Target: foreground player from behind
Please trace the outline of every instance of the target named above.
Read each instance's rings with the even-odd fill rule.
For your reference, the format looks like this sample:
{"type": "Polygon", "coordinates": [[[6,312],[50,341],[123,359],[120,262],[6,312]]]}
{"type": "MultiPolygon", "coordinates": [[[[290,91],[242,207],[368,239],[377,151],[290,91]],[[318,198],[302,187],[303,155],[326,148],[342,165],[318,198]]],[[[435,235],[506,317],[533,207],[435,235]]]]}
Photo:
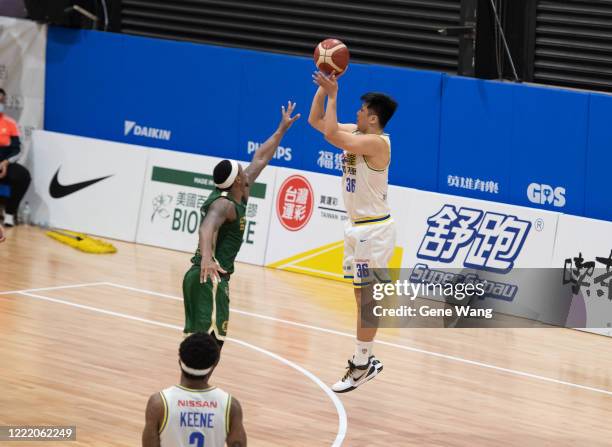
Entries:
{"type": "MultiPolygon", "coordinates": [[[[373,341],[378,328],[361,328],[362,287],[369,285],[374,280],[371,269],[386,269],[393,253],[395,245],[395,225],[387,202],[388,172],[391,154],[389,135],[384,133],[384,127],[393,115],[398,105],[390,96],[379,93],[368,93],[362,96],[363,106],[357,111],[357,124],[339,124],[337,118],[337,102],[338,84],[335,75],[327,76],[317,71],[312,79],[319,87],[313,99],[308,123],[325,135],[326,140],[336,147],[343,150],[343,162],[342,191],[345,206],[350,219],[345,229],[345,235],[343,267],[345,278],[353,279],[357,310],[356,344],[354,356],[348,362],[348,370],[341,380],[331,386],[334,391],[340,393],[350,391],[375,377],[384,367],[372,354],[373,341]]],[[[386,278],[375,278],[380,281],[386,278]]]]}
{"type": "Polygon", "coordinates": [[[245,213],[250,187],[272,158],[283,136],[300,115],[291,116],[295,108],[295,103],[288,102],[286,109],[283,105],[281,120],[277,129],[261,146],[255,153],[249,166],[244,171],[237,161],[224,160],[218,163],[213,172],[213,179],[216,186],[201,208],[202,220],[199,231],[199,245],[194,256],[191,260],[192,266],[185,274],[183,282],[183,290],[185,317],[184,333],[205,332],[213,335],[221,348],[226,335],[229,316],[229,279],[234,270],[234,262],[242,243],[245,226],[245,213]]]}
{"type": "Polygon", "coordinates": [[[247,443],[246,433],[242,421],[242,410],[239,402],[226,392],[209,384],[210,377],[219,360],[219,348],[213,337],[204,333],[196,333],[186,338],[181,344],[179,350],[179,364],[181,371],[180,385],[173,386],[151,396],[148,402],[146,412],[146,421],[142,437],[142,447],[221,447],[226,445],[230,447],[246,447],[247,443]]]}

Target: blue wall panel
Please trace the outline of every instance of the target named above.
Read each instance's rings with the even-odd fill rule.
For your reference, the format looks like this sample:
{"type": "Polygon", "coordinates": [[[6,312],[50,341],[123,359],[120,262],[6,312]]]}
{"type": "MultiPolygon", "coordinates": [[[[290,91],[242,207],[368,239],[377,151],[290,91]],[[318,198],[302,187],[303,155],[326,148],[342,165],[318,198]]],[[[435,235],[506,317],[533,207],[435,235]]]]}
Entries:
{"type": "Polygon", "coordinates": [[[235,53],[224,51],[220,48],[206,48],[193,44],[125,36],[126,40],[124,51],[125,62],[122,68],[124,81],[129,86],[127,94],[127,106],[122,116],[117,117],[120,125],[126,120],[132,120],[144,126],[171,130],[172,135],[169,141],[140,137],[132,132],[122,138],[125,142],[168,148],[180,148],[184,151],[215,156],[236,157],[238,144],[237,128],[238,122],[239,91],[235,87],[240,81],[240,60],[235,53]]]}
{"type": "Polygon", "coordinates": [[[585,194],[585,216],[612,221],[612,127],[611,123],[612,111],[612,95],[592,94],[590,105],[589,141],[588,141],[585,194]]]}
{"type": "MultiPolygon", "coordinates": [[[[338,150],[326,143],[322,135],[308,126],[307,117],[316,87],[310,78],[315,67],[311,59],[297,57],[100,32],[49,27],[47,49],[45,124],[47,130],[207,155],[249,160],[257,144],[263,143],[279,124],[280,106],[288,100],[296,101],[302,116],[283,141],[274,165],[339,175],[338,150]]],[[[368,91],[382,91],[396,98],[400,107],[386,129],[392,140],[391,184],[565,212],[612,220],[612,195],[607,185],[612,157],[612,128],[608,123],[612,110],[612,96],[450,76],[431,72],[353,63],[339,81],[339,122],[355,122],[361,95],[368,91]],[[555,199],[553,191],[562,192],[562,200],[555,199]]]]}
{"type": "Polygon", "coordinates": [[[440,142],[440,161],[438,175],[438,192],[495,201],[508,201],[509,194],[508,190],[510,171],[508,165],[511,130],[508,124],[512,119],[514,85],[482,81],[474,79],[446,76],[443,85],[440,142]]]}
{"type": "Polygon", "coordinates": [[[557,89],[528,86],[523,86],[514,90],[515,99],[511,153],[508,162],[511,170],[510,189],[510,202],[518,205],[531,206],[580,215],[584,214],[584,191],[589,94],[585,93],[557,89]],[[531,183],[549,186],[548,191],[564,188],[565,205],[561,206],[563,199],[551,198],[538,205],[528,198],[528,188],[531,183]]]}
{"type": "Polygon", "coordinates": [[[439,153],[440,115],[440,100],[443,75],[439,73],[386,67],[377,67],[371,70],[369,91],[378,91],[389,94],[398,101],[399,106],[395,115],[385,129],[391,136],[392,150],[392,162],[390,172],[390,183],[405,186],[434,191],[437,189],[437,169],[439,153]]]}
{"type": "Polygon", "coordinates": [[[251,159],[256,144],[264,142],[278,126],[281,116],[281,106],[286,105],[289,100],[297,103],[296,112],[301,113],[301,118],[294,124],[281,143],[281,148],[273,160],[272,165],[291,167],[301,167],[305,152],[304,131],[307,126],[309,99],[311,61],[303,58],[295,58],[287,56],[243,51],[241,55],[241,77],[237,91],[240,93],[239,105],[237,109],[239,114],[239,125],[236,130],[239,134],[239,159],[247,161],[251,159]]]}
{"type": "MultiPolygon", "coordinates": [[[[46,130],[202,154],[249,160],[256,145],[264,142],[276,127],[280,118],[280,106],[290,99],[297,102],[302,117],[283,140],[275,165],[339,175],[338,150],[332,147],[307,122],[311,102],[316,89],[310,78],[315,68],[311,59],[250,51],[106,33],[72,30],[50,27],[47,58],[46,130]],[[170,131],[169,138],[154,138],[149,132],[170,131]]],[[[393,138],[391,183],[428,189],[435,188],[441,74],[358,64],[354,63],[340,79],[339,122],[354,122],[362,94],[370,90],[387,92],[399,100],[400,108],[388,128],[393,138]]]]}
{"type": "Polygon", "coordinates": [[[121,68],[123,64],[123,35],[71,30],[49,27],[47,45],[45,100],[45,128],[49,130],[110,140],[120,140],[123,133],[123,123],[117,124],[118,116],[126,108],[127,86],[121,68]]]}

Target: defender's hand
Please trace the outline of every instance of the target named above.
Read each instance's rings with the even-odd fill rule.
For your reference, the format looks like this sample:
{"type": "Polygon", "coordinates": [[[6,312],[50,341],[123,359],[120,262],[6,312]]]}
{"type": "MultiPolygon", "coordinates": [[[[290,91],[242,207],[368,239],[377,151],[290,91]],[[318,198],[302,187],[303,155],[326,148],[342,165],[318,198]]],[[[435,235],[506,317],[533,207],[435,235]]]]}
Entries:
{"type": "Polygon", "coordinates": [[[226,274],[224,273],[228,273],[223,269],[220,266],[215,260],[211,259],[207,261],[201,260],[200,283],[206,283],[209,276],[213,284],[219,283],[220,279],[219,273],[226,274]]]}
{"type": "Polygon", "coordinates": [[[292,117],[292,114],[295,108],[296,104],[288,101],[287,107],[283,106],[281,108],[281,120],[279,125],[279,129],[284,132],[288,130],[296,120],[300,118],[301,115],[299,113],[292,117]]]}

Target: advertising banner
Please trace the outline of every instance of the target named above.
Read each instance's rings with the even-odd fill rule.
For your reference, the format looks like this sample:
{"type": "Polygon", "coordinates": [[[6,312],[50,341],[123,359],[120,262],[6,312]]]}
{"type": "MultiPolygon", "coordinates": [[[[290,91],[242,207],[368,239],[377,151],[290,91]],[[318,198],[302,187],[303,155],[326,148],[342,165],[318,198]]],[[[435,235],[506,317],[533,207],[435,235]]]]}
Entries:
{"type": "MultiPolygon", "coordinates": [[[[221,159],[212,157],[155,149],[150,149],[149,154],[149,161],[146,173],[138,231],[137,242],[162,247],[189,252],[195,252],[198,242],[198,231],[201,221],[200,208],[215,187],[212,176],[213,168],[221,159]]],[[[275,168],[267,167],[262,172],[251,189],[246,215],[247,220],[242,247],[237,258],[238,261],[260,265],[264,264],[275,177],[275,168]]],[[[243,168],[249,164],[243,162],[243,168]]]]}
{"type": "Polygon", "coordinates": [[[409,211],[408,240],[402,264],[423,277],[434,274],[438,271],[469,274],[478,281],[487,280],[491,289],[482,300],[486,301],[495,300],[495,310],[504,313],[544,321],[551,308],[550,300],[554,299],[552,290],[547,290],[552,257],[558,214],[546,211],[414,190],[409,211]]]}
{"type": "Polygon", "coordinates": [[[22,151],[18,159],[21,163],[26,163],[31,143],[32,130],[43,128],[45,85],[45,57],[47,37],[47,26],[32,21],[5,17],[0,17],[0,86],[7,92],[6,105],[6,113],[18,123],[21,135],[22,151]]]}
{"type": "Polygon", "coordinates": [[[603,221],[583,218],[567,215],[560,215],[552,266],[563,272],[563,282],[571,284],[574,288],[574,298],[572,304],[572,326],[578,328],[588,328],[592,331],[612,337],[612,223],[603,221]]]}
{"type": "Polygon", "coordinates": [[[136,238],[136,232],[148,151],[141,147],[43,131],[35,131],[33,135],[33,148],[31,156],[32,183],[25,198],[32,208],[32,219],[35,223],[133,242],[136,238]]]}
{"type": "MultiPolygon", "coordinates": [[[[342,201],[341,178],[336,176],[279,168],[277,175],[274,199],[274,207],[270,223],[270,234],[265,264],[270,267],[337,280],[344,280],[342,268],[344,245],[344,230],[348,217],[342,201]]],[[[406,238],[406,226],[399,222],[407,222],[407,216],[403,211],[407,209],[411,190],[397,187],[389,187],[389,199],[392,210],[392,216],[397,222],[397,238],[395,251],[391,261],[391,266],[399,267],[406,238]]]]}

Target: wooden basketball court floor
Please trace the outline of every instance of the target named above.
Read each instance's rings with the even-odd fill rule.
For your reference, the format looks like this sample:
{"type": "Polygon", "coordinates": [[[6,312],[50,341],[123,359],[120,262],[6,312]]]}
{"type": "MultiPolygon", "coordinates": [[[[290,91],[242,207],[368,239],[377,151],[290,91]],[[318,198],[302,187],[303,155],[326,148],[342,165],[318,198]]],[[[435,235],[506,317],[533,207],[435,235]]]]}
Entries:
{"type": "MultiPolygon", "coordinates": [[[[336,396],[326,387],[339,378],[353,349],[354,301],[350,285],[243,264],[239,264],[231,282],[232,314],[229,327],[230,336],[212,380],[242,401],[250,446],[603,446],[612,444],[612,339],[567,329],[425,329],[381,330],[375,352],[385,365],[382,375],[352,393],[336,396]]],[[[189,263],[189,254],[116,241],[117,255],[88,255],[51,240],[38,228],[18,227],[9,231],[7,242],[0,245],[0,425],[77,425],[77,442],[50,442],[43,445],[106,446],[134,446],[139,444],[147,396],[178,381],[177,353],[183,319],[180,280],[189,263]]],[[[23,446],[41,443],[18,442],[23,446]]]]}

